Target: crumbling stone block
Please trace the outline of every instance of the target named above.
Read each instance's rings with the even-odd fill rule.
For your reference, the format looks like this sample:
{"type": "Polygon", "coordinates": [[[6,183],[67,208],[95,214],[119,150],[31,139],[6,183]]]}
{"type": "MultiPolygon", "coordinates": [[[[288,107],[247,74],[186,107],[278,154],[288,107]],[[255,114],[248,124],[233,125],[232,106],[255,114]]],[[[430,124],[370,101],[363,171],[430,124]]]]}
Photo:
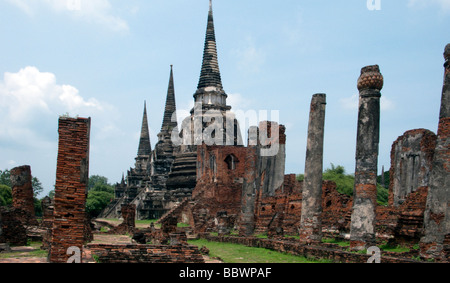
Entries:
{"type": "Polygon", "coordinates": [[[127,204],[129,205],[122,205],[121,209],[121,213],[123,220],[123,222],[119,225],[110,231],[110,233],[115,234],[128,234],[132,235],[134,234],[136,229],[135,225],[136,211],[136,205],[132,204],[127,204]]]}
{"type": "Polygon", "coordinates": [[[11,169],[10,173],[10,177],[12,188],[12,192],[13,202],[12,204],[14,208],[23,210],[29,216],[22,220],[23,225],[38,225],[35,215],[34,198],[32,184],[31,166],[26,165],[11,169]]]}
{"type": "Polygon", "coordinates": [[[91,120],[83,118],[74,119],[76,118],[61,117],[59,120],[59,140],[54,205],[54,216],[51,247],[49,255],[50,262],[55,263],[65,263],[70,256],[67,253],[69,247],[78,247],[82,252],[86,237],[86,228],[87,230],[85,207],[86,202],[89,173],[89,152],[90,130],[91,120]]]}

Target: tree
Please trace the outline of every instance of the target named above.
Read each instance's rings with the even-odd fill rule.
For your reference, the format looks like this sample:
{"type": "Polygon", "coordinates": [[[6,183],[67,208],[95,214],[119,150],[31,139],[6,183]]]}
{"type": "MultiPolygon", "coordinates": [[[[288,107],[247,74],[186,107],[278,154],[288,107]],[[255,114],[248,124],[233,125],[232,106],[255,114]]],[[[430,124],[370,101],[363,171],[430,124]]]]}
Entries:
{"type": "Polygon", "coordinates": [[[98,216],[101,212],[114,198],[114,187],[108,183],[108,181],[106,177],[96,175],[92,175],[89,180],[89,190],[87,199],[86,204],[86,211],[90,216],[94,218],[98,216]]]}
{"type": "Polygon", "coordinates": [[[10,170],[6,169],[4,171],[0,170],[0,184],[6,185],[7,186],[11,188],[12,187],[10,179],[10,170]]]}
{"type": "Polygon", "coordinates": [[[40,181],[37,177],[32,177],[32,184],[34,197],[37,198],[38,195],[43,192],[44,189],[41,182],[40,181]]]}
{"type": "Polygon", "coordinates": [[[11,189],[10,187],[3,184],[0,184],[0,206],[8,206],[12,204],[12,194],[11,189]]]}
{"type": "Polygon", "coordinates": [[[97,175],[92,175],[91,177],[90,175],[88,186],[88,191],[92,190],[95,186],[100,185],[110,185],[108,184],[108,180],[106,177],[97,175]]]}

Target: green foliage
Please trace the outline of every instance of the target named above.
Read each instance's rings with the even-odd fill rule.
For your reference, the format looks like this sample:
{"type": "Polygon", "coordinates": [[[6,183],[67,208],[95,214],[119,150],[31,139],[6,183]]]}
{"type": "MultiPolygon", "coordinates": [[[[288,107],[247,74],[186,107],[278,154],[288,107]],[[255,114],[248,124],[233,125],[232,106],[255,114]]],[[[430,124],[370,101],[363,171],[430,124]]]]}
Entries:
{"type": "Polygon", "coordinates": [[[107,183],[107,178],[102,176],[95,175],[90,177],[89,182],[89,190],[87,199],[86,204],[86,212],[92,217],[97,217],[101,212],[114,198],[114,187],[107,183]]]}
{"type": "Polygon", "coordinates": [[[0,206],[7,206],[12,204],[12,192],[10,187],[6,185],[2,184],[0,184],[0,206]]]}
{"type": "Polygon", "coordinates": [[[91,177],[90,175],[88,186],[88,191],[92,190],[94,187],[102,185],[107,186],[111,186],[108,184],[108,180],[106,177],[97,175],[92,175],[91,177]]]}
{"type": "MultiPolygon", "coordinates": [[[[323,180],[333,181],[336,183],[338,192],[351,196],[353,195],[354,184],[355,180],[353,175],[347,174],[345,169],[343,166],[331,164],[331,168],[326,169],[323,174],[323,180]]],[[[377,200],[378,204],[386,206],[388,202],[388,195],[389,193],[387,189],[380,185],[377,185],[377,200]]]]}
{"type": "Polygon", "coordinates": [[[34,196],[36,198],[39,194],[43,192],[44,189],[41,182],[40,181],[37,177],[32,177],[32,184],[34,196]]]}
{"type": "Polygon", "coordinates": [[[377,201],[379,205],[386,206],[388,205],[389,190],[384,187],[380,185],[377,185],[377,201]]]}
{"type": "Polygon", "coordinates": [[[331,168],[325,170],[323,174],[323,180],[327,180],[336,182],[338,192],[351,196],[353,195],[354,180],[354,176],[352,175],[346,174],[345,169],[344,167],[339,165],[337,167],[333,164],[331,164],[331,168]]]}
{"type": "Polygon", "coordinates": [[[55,194],[55,190],[54,189],[52,190],[48,193],[48,197],[52,199],[53,199],[55,194]]]}
{"type": "Polygon", "coordinates": [[[350,246],[350,242],[349,241],[345,241],[329,238],[322,238],[322,242],[325,243],[331,243],[336,244],[342,247],[348,247],[350,246]]]}
{"type": "Polygon", "coordinates": [[[34,198],[35,215],[38,217],[42,217],[43,213],[42,209],[41,200],[40,200],[36,198],[34,198]]]}
{"type": "Polygon", "coordinates": [[[86,212],[92,217],[97,217],[100,213],[111,201],[114,197],[114,194],[106,192],[100,191],[93,191],[89,192],[88,197],[86,203],[86,212]]]}
{"type": "Polygon", "coordinates": [[[386,188],[388,188],[390,183],[390,173],[391,172],[388,171],[384,172],[384,184],[382,184],[382,177],[381,175],[377,176],[377,181],[378,183],[386,188]]]}
{"type": "Polygon", "coordinates": [[[3,171],[1,169],[0,172],[0,184],[6,185],[7,186],[11,188],[12,187],[10,179],[10,170],[7,169],[3,171]]]}

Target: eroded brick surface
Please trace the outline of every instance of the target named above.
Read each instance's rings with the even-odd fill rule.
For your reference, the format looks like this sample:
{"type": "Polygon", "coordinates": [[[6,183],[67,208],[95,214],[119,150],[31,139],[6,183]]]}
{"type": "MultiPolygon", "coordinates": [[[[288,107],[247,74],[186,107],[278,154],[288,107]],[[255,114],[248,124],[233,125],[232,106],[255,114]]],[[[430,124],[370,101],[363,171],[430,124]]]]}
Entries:
{"type": "Polygon", "coordinates": [[[67,251],[69,247],[77,247],[82,251],[86,238],[86,232],[87,228],[85,208],[87,193],[89,161],[90,119],[78,119],[62,117],[59,120],[59,140],[55,191],[54,206],[54,217],[51,246],[49,260],[54,263],[62,263],[67,262],[68,258],[67,251]]]}

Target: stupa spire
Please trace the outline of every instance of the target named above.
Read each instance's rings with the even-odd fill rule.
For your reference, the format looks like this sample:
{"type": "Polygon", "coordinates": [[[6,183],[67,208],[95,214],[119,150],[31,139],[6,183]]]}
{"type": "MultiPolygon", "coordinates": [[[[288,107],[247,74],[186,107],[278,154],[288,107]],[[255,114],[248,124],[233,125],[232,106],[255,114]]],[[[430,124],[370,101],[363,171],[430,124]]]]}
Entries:
{"type": "Polygon", "coordinates": [[[150,156],[151,152],[151,144],[149,131],[148,124],[147,113],[146,106],[146,102],[144,102],[144,109],[141,133],[138,151],[138,156],[143,156],[147,155],[150,156]]]}
{"type": "Polygon", "coordinates": [[[218,61],[217,49],[215,33],[213,14],[212,5],[212,0],[210,0],[209,5],[208,21],[207,25],[202,66],[198,89],[209,87],[214,87],[222,89],[222,84],[218,61]]]}
{"type": "Polygon", "coordinates": [[[176,126],[177,128],[177,124],[176,120],[172,122],[172,117],[176,111],[175,91],[174,87],[173,66],[172,64],[171,66],[170,75],[167,96],[166,100],[164,116],[162,125],[161,132],[168,132],[170,133],[176,126]]]}

